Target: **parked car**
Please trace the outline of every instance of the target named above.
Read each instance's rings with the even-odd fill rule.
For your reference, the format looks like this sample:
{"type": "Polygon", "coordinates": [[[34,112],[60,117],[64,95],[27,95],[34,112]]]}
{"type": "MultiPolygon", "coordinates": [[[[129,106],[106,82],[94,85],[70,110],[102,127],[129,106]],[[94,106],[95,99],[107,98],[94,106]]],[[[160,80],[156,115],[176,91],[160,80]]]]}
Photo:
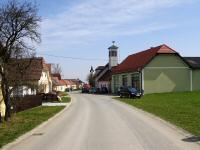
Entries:
{"type": "Polygon", "coordinates": [[[117,94],[120,95],[120,91],[123,90],[123,87],[119,87],[117,91],[117,94]]]}
{"type": "Polygon", "coordinates": [[[102,87],[101,90],[102,95],[103,94],[107,94],[108,92],[108,88],[106,87],[102,87]]]}
{"type": "Polygon", "coordinates": [[[119,93],[120,97],[122,98],[123,97],[136,98],[140,98],[142,96],[143,92],[141,92],[135,88],[131,87],[121,87],[119,93]]]}
{"type": "Polygon", "coordinates": [[[82,88],[82,93],[89,93],[90,85],[86,84],[84,84],[82,88]]]}
{"type": "Polygon", "coordinates": [[[36,95],[42,96],[42,100],[46,100],[46,98],[45,93],[41,92],[36,94],[36,95]]]}
{"type": "Polygon", "coordinates": [[[101,92],[100,88],[96,88],[96,93],[100,94],[101,92]]]}
{"type": "Polygon", "coordinates": [[[69,88],[66,88],[65,91],[66,92],[68,92],[73,91],[69,88]]]}
{"type": "Polygon", "coordinates": [[[97,91],[95,87],[93,87],[89,89],[89,93],[96,93],[97,91]]]}
{"type": "Polygon", "coordinates": [[[60,99],[56,92],[48,92],[50,93],[46,93],[45,96],[45,101],[53,102],[54,101],[60,101],[60,99]]]}

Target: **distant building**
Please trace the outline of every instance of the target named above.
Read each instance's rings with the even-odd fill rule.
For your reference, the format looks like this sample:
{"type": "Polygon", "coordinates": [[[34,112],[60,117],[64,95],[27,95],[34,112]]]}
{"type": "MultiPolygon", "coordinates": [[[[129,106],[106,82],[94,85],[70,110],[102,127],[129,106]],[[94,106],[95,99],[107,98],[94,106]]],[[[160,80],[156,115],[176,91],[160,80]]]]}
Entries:
{"type": "Polygon", "coordinates": [[[67,86],[69,89],[74,90],[81,89],[84,83],[84,82],[79,79],[65,79],[67,86]]]}
{"type": "Polygon", "coordinates": [[[108,48],[109,55],[108,59],[109,57],[109,62],[104,66],[98,66],[95,70],[95,87],[100,89],[101,90],[103,88],[107,88],[109,92],[110,90],[111,92],[111,69],[116,66],[118,65],[118,48],[115,44],[115,42],[113,42],[113,45],[108,48]]]}
{"type": "Polygon", "coordinates": [[[54,76],[52,77],[53,87],[53,91],[56,91],[65,92],[67,87],[66,84],[65,80],[59,78],[59,77],[54,76]]]}

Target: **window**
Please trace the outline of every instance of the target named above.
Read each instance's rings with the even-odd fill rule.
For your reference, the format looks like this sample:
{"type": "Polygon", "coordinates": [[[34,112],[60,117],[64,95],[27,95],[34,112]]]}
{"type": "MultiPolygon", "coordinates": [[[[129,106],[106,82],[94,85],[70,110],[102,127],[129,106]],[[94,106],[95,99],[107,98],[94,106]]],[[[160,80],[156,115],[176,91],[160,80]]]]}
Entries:
{"type": "Polygon", "coordinates": [[[111,56],[115,56],[116,58],[117,54],[117,51],[110,51],[109,54],[109,58],[111,56]]]}
{"type": "Polygon", "coordinates": [[[123,86],[127,86],[128,85],[127,80],[127,75],[123,75],[122,78],[122,84],[123,86]]]}
{"type": "Polygon", "coordinates": [[[140,74],[138,73],[134,73],[136,74],[132,74],[131,77],[132,87],[136,88],[138,91],[140,88],[140,74]]]}

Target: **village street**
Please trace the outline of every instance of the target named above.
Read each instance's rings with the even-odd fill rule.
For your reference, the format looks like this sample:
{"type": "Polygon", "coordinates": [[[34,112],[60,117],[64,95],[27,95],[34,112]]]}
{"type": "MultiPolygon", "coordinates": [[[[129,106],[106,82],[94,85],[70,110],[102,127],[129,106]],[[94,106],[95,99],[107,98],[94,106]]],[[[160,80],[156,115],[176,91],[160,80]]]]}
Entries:
{"type": "Polygon", "coordinates": [[[156,119],[153,118],[127,105],[112,99],[111,96],[85,94],[77,93],[78,92],[70,94],[73,100],[72,106],[62,112],[63,113],[41,128],[37,129],[34,134],[23,140],[19,143],[8,148],[14,150],[162,150],[196,150],[200,148],[199,146],[191,142],[184,142],[183,139],[186,138],[175,130],[156,119]]]}

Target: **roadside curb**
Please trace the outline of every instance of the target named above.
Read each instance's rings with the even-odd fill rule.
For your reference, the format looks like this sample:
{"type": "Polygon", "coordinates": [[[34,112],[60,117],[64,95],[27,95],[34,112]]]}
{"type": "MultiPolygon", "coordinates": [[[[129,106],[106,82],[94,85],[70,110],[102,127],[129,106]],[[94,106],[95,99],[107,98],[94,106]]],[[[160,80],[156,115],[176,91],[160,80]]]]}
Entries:
{"type": "MultiPolygon", "coordinates": [[[[184,129],[173,124],[168,121],[161,118],[160,117],[153,114],[142,109],[138,108],[134,106],[118,100],[113,97],[112,99],[118,102],[126,105],[132,109],[133,109],[151,118],[152,119],[156,120],[162,123],[168,127],[174,130],[185,137],[185,138],[196,137],[196,136],[185,130],[184,129]]],[[[200,145],[200,141],[196,141],[198,142],[193,142],[195,143],[199,145],[200,145]]]]}
{"type": "MultiPolygon", "coordinates": [[[[23,141],[27,138],[33,135],[35,131],[45,126],[49,123],[55,119],[65,111],[71,106],[74,100],[71,98],[71,101],[68,103],[67,104],[65,108],[56,114],[54,116],[43,122],[39,125],[34,128],[26,133],[20,136],[12,142],[5,145],[1,148],[0,149],[1,150],[7,150],[14,146],[15,145],[23,141]]],[[[47,105],[46,107],[48,107],[47,105]]]]}

